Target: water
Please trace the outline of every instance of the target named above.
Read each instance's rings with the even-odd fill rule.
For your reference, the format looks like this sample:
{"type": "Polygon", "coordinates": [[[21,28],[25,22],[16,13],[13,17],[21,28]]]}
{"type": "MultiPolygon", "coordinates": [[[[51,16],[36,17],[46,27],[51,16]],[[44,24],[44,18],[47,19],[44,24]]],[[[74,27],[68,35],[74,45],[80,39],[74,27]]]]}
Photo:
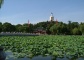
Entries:
{"type": "Polygon", "coordinates": [[[6,60],[84,60],[84,58],[75,58],[77,59],[73,58],[68,58],[66,57],[62,58],[58,58],[50,56],[41,56],[43,55],[36,56],[32,58],[28,58],[26,57],[22,58],[18,58],[14,57],[13,53],[10,51],[5,52],[6,54],[6,60]]]}

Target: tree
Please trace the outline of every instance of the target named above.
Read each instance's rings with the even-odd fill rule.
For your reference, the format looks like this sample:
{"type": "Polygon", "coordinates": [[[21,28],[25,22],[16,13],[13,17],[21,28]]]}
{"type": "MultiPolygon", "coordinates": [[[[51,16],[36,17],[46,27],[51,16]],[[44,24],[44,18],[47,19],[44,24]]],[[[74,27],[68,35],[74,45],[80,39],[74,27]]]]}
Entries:
{"type": "Polygon", "coordinates": [[[54,34],[64,34],[62,35],[67,34],[68,31],[67,26],[65,23],[61,22],[58,23],[60,24],[54,24],[50,29],[51,33],[54,34]]]}
{"type": "Polygon", "coordinates": [[[22,28],[23,26],[23,32],[28,32],[32,33],[34,29],[33,24],[29,24],[29,27],[27,23],[23,24],[22,28]]]}
{"type": "Polygon", "coordinates": [[[65,35],[69,34],[69,29],[67,28],[67,24],[63,23],[60,27],[61,27],[61,32],[64,36],[65,35]]]}
{"type": "Polygon", "coordinates": [[[72,30],[74,28],[78,28],[79,27],[79,23],[77,22],[73,22],[71,23],[72,27],[72,30]]]}
{"type": "Polygon", "coordinates": [[[22,26],[21,24],[18,24],[14,27],[16,28],[16,32],[22,32],[23,31],[22,26]]]}
{"type": "Polygon", "coordinates": [[[16,30],[16,29],[15,25],[11,25],[11,31],[9,32],[15,32],[16,30]]]}
{"type": "Polygon", "coordinates": [[[68,34],[70,34],[71,36],[72,31],[71,33],[72,29],[72,24],[71,23],[73,22],[69,21],[68,22],[68,23],[67,27],[69,31],[68,30],[68,34]]]}
{"type": "Polygon", "coordinates": [[[33,24],[29,24],[31,25],[28,27],[29,32],[32,33],[34,31],[34,27],[33,24]]]}
{"type": "Polygon", "coordinates": [[[79,23],[78,22],[74,22],[68,21],[68,25],[67,26],[68,30],[68,34],[71,34],[69,35],[73,34],[72,31],[74,28],[78,28],[79,27],[79,23]]]}
{"type": "Polygon", "coordinates": [[[22,32],[28,32],[28,27],[29,27],[27,23],[24,23],[22,26],[22,32]]]}
{"type": "Polygon", "coordinates": [[[5,22],[3,25],[2,31],[5,32],[11,32],[12,28],[11,30],[12,24],[11,23],[5,22]]]}
{"type": "Polygon", "coordinates": [[[74,28],[72,31],[73,35],[81,35],[82,34],[80,30],[78,28],[74,28]]]}
{"type": "Polygon", "coordinates": [[[80,30],[84,36],[84,23],[81,23],[79,29],[80,27],[80,30]]]}
{"type": "Polygon", "coordinates": [[[36,29],[38,27],[43,27],[45,30],[47,27],[47,22],[40,22],[36,24],[34,24],[34,28],[36,29]]]}
{"type": "Polygon", "coordinates": [[[49,29],[52,35],[53,33],[54,35],[57,34],[57,27],[55,23],[52,27],[49,28],[51,29],[49,29]]]}
{"type": "Polygon", "coordinates": [[[2,32],[2,23],[0,21],[0,32],[2,32]]]}
{"type": "Polygon", "coordinates": [[[49,30],[53,29],[51,27],[55,24],[52,20],[52,22],[50,21],[48,22],[47,20],[47,25],[46,32],[47,34],[51,34],[52,31],[49,30]]]}
{"type": "MultiPolygon", "coordinates": [[[[2,32],[2,23],[0,21],[0,32],[2,32]]],[[[1,7],[1,6],[4,0],[0,0],[0,9],[1,7]]]]}
{"type": "Polygon", "coordinates": [[[1,7],[1,6],[4,0],[0,0],[0,9],[1,7]]]}

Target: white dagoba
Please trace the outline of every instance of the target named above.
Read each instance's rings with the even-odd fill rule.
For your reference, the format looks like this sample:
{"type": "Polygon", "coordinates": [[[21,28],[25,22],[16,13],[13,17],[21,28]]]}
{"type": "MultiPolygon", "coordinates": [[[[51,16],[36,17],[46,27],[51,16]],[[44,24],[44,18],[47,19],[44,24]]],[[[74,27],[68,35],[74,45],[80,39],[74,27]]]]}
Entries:
{"type": "Polygon", "coordinates": [[[54,17],[52,12],[51,14],[50,19],[50,21],[54,21],[54,17]]]}

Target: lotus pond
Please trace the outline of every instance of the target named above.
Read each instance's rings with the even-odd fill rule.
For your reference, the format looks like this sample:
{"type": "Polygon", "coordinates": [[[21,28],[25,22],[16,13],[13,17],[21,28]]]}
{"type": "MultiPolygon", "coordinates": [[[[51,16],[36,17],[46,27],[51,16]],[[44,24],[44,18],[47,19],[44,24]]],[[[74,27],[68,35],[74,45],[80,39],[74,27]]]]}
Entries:
{"type": "Polygon", "coordinates": [[[23,58],[27,60],[29,59],[30,60],[36,60],[34,59],[39,60],[43,60],[41,59],[46,60],[84,60],[84,37],[83,35],[79,36],[73,36],[75,35],[68,36],[70,35],[63,35],[65,36],[61,35],[45,35],[41,36],[1,36],[0,39],[0,46],[3,46],[4,47],[4,51],[8,54],[6,51],[10,51],[12,52],[11,54],[16,58],[14,59],[19,58],[23,58]],[[37,58],[39,59],[36,59],[37,58]]]}

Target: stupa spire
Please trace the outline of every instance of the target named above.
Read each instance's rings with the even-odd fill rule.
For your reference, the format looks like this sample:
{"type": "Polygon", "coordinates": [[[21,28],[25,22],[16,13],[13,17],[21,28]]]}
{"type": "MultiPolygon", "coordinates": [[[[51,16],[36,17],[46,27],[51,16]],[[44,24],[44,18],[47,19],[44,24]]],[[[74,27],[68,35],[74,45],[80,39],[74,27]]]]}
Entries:
{"type": "Polygon", "coordinates": [[[51,11],[50,21],[54,21],[54,17],[52,12],[51,11]]]}

